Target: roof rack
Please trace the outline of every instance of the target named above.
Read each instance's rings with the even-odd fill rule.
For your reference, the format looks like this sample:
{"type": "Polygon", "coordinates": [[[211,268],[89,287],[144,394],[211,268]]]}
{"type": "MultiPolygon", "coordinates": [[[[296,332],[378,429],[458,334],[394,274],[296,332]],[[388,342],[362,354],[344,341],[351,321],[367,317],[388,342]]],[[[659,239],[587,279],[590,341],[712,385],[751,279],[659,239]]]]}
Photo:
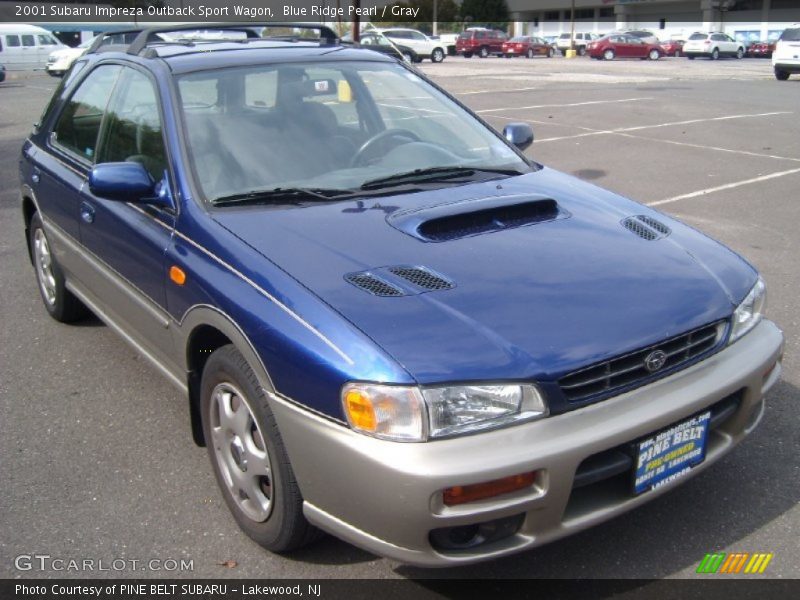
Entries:
{"type": "MultiPolygon", "coordinates": [[[[103,46],[108,46],[109,50],[121,50],[133,55],[138,55],[152,43],[178,43],[178,41],[169,41],[159,38],[157,34],[187,31],[230,31],[244,33],[247,41],[259,39],[267,39],[256,33],[256,29],[299,29],[319,31],[319,38],[321,45],[338,45],[339,39],[335,32],[328,26],[305,23],[203,23],[143,28],[107,32],[98,36],[85,54],[90,54],[102,51],[103,46]],[[125,41],[131,36],[135,36],[130,45],[115,43],[114,39],[121,39],[125,41]]],[[[296,36],[282,35],[273,38],[290,41],[297,40],[296,36]]],[[[195,42],[213,42],[218,40],[200,38],[191,41],[195,42]]]]}

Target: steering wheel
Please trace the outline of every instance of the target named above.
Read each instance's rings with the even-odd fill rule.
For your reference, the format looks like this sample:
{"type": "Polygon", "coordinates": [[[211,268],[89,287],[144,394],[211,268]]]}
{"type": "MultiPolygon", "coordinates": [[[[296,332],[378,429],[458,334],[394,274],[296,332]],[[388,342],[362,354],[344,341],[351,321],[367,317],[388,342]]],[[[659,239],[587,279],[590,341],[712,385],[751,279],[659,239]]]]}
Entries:
{"type": "Polygon", "coordinates": [[[356,152],[351,160],[351,167],[363,166],[371,154],[382,144],[392,139],[400,141],[397,145],[404,143],[421,141],[418,135],[411,131],[397,128],[390,128],[378,133],[364,142],[356,152]]]}

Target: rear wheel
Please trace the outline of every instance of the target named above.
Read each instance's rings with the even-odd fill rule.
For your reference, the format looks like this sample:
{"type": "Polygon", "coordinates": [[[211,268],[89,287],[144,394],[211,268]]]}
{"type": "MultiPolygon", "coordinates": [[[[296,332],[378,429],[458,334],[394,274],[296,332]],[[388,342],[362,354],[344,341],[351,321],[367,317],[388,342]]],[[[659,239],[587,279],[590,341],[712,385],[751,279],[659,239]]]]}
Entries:
{"type": "Polygon", "coordinates": [[[534,58],[534,53],[533,49],[529,48],[527,51],[526,56],[530,59],[534,58]]]}
{"type": "Polygon", "coordinates": [[[673,56],[676,57],[680,57],[681,55],[681,51],[678,49],[677,48],[674,52],[673,56]]]}
{"type": "Polygon", "coordinates": [[[302,512],[303,500],[273,415],[253,370],[233,345],[226,345],[215,351],[209,358],[203,371],[201,386],[201,411],[206,445],[216,478],[226,503],[241,529],[257,543],[274,552],[287,552],[307,544],[318,536],[318,531],[307,522],[302,512]]]}
{"type": "Polygon", "coordinates": [[[660,58],[660,54],[657,50],[653,49],[648,53],[648,58],[651,60],[657,60],[660,58]]]}
{"type": "Polygon", "coordinates": [[[43,227],[41,219],[36,212],[31,219],[29,234],[29,243],[39,289],[43,302],[48,313],[53,319],[63,323],[68,323],[76,321],[86,316],[88,309],[65,287],[65,279],[43,227]]]}
{"type": "Polygon", "coordinates": [[[744,49],[740,47],[737,51],[736,56],[737,59],[742,59],[744,56],[744,49]]]}
{"type": "Polygon", "coordinates": [[[410,63],[414,62],[414,59],[412,54],[408,52],[403,52],[403,57],[406,62],[410,63]]]}
{"type": "Polygon", "coordinates": [[[686,57],[690,60],[694,60],[695,58],[695,56],[689,55],[686,57]]]}
{"type": "Polygon", "coordinates": [[[464,52],[463,54],[464,58],[470,59],[473,55],[473,53],[471,52],[464,52]]]}
{"type": "Polygon", "coordinates": [[[553,58],[555,54],[555,50],[553,48],[549,48],[547,53],[547,57],[549,58],[553,58]]]}
{"type": "Polygon", "coordinates": [[[444,51],[440,48],[436,48],[432,51],[431,58],[432,63],[439,63],[443,61],[445,57],[444,51]]]}
{"type": "Polygon", "coordinates": [[[603,53],[603,59],[606,60],[612,60],[615,58],[615,54],[614,50],[609,48],[610,49],[606,49],[603,53]]]}
{"type": "Polygon", "coordinates": [[[777,80],[781,81],[785,81],[789,79],[790,75],[789,71],[785,71],[775,68],[774,71],[775,76],[777,80]]]}
{"type": "Polygon", "coordinates": [[[710,55],[711,60],[718,60],[720,55],[718,48],[714,48],[711,53],[711,57],[710,55]]]}
{"type": "Polygon", "coordinates": [[[482,46],[479,51],[479,57],[482,58],[487,58],[489,55],[489,51],[487,47],[486,46],[482,46]]]}
{"type": "Polygon", "coordinates": [[[577,49],[578,55],[581,56],[585,56],[586,52],[586,47],[584,46],[579,46],[577,49]]]}

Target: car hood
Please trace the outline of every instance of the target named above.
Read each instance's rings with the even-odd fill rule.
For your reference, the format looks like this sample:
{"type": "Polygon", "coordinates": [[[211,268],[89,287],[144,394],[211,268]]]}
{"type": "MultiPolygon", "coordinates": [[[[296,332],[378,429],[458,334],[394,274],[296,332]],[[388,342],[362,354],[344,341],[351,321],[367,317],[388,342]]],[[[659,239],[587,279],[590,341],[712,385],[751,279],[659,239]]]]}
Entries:
{"type": "Polygon", "coordinates": [[[239,207],[213,210],[213,218],[302,283],[388,352],[420,383],[468,380],[527,379],[553,380],[583,366],[656,343],[673,336],[729,316],[755,282],[756,272],[738,255],[683,224],[649,208],[547,168],[523,176],[411,194],[294,208],[239,207]],[[451,288],[429,291],[392,274],[387,266],[419,266],[451,282],[451,288]],[[391,297],[376,296],[346,280],[347,275],[371,272],[401,291],[402,295],[391,297]],[[622,225],[625,218],[638,215],[655,217],[666,233],[648,241],[622,225]],[[499,218],[488,220],[491,231],[482,233],[474,226],[477,208],[499,218]],[[445,241],[426,241],[419,229],[439,237],[445,241]],[[523,205],[530,209],[527,216],[513,208],[523,205]]]}

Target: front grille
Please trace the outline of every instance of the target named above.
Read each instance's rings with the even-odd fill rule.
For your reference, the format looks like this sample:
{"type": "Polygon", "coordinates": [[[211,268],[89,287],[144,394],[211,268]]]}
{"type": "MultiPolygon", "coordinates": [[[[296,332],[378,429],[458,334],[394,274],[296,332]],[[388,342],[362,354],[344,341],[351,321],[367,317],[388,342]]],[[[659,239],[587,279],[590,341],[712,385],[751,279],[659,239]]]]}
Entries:
{"type": "Polygon", "coordinates": [[[404,294],[402,290],[379,278],[367,272],[353,273],[344,276],[347,281],[363,290],[376,296],[391,297],[403,296],[404,294]]]}
{"type": "Polygon", "coordinates": [[[395,275],[402,278],[407,281],[416,286],[428,290],[446,290],[454,287],[453,283],[438,275],[426,269],[419,267],[401,266],[391,267],[388,270],[395,275]]]}
{"type": "Polygon", "coordinates": [[[716,347],[722,339],[725,329],[724,322],[717,322],[667,340],[661,343],[571,373],[559,380],[559,385],[567,400],[571,402],[580,402],[594,396],[611,395],[622,389],[636,386],[688,366],[716,347]],[[645,359],[657,350],[665,354],[663,365],[653,373],[645,365],[645,359]]]}

